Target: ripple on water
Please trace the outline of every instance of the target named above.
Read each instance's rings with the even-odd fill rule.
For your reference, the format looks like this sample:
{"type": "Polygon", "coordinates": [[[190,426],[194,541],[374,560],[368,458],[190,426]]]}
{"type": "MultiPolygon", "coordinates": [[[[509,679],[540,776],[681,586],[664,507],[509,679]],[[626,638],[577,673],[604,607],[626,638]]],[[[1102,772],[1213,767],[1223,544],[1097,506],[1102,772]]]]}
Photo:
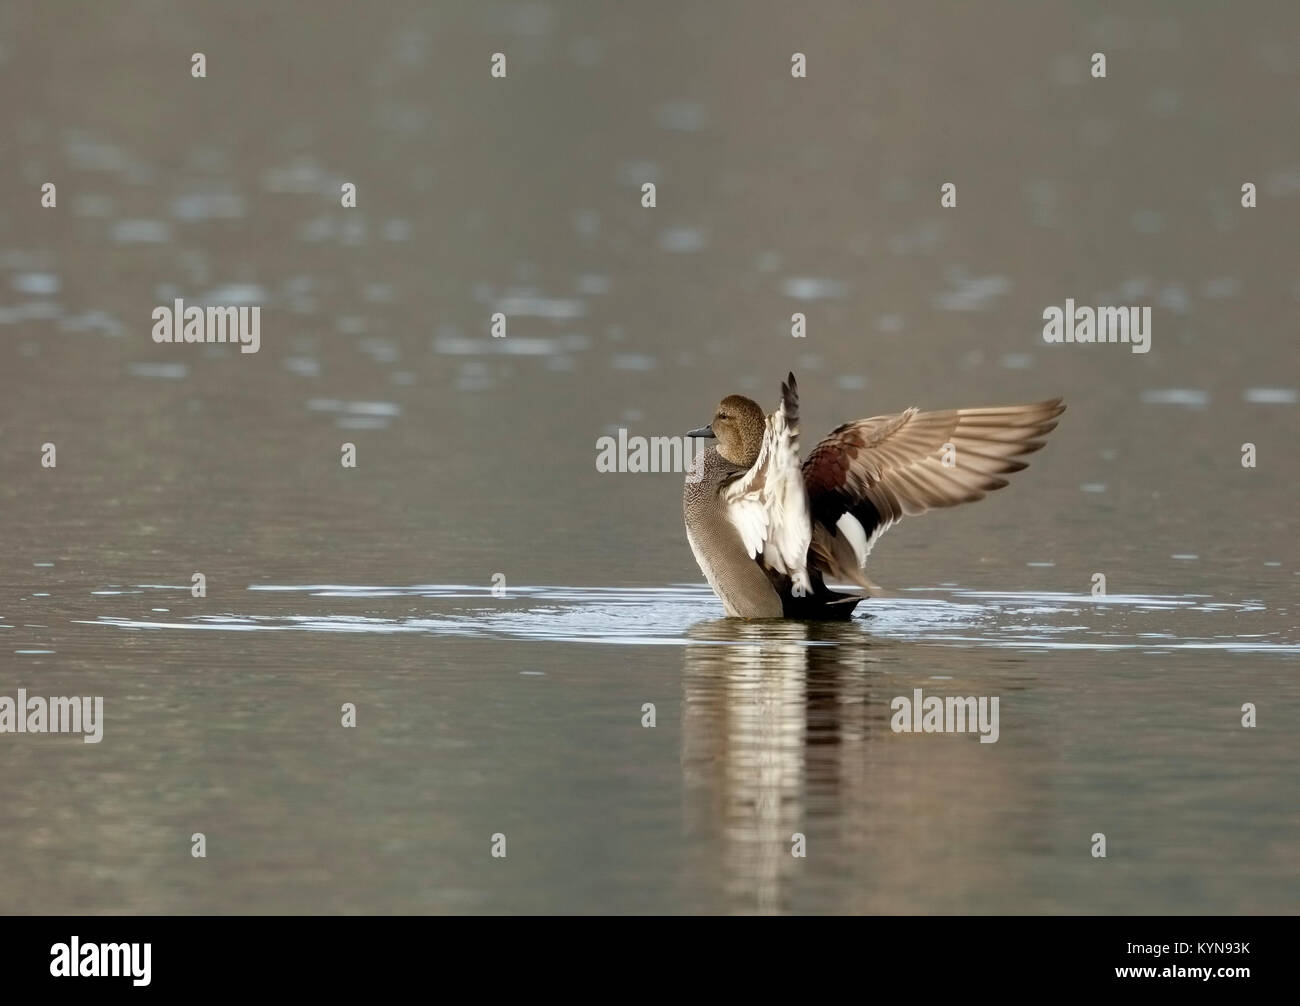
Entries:
{"type": "Polygon", "coordinates": [[[205,305],[228,306],[257,306],[267,304],[270,298],[267,290],[260,285],[251,283],[233,283],[217,287],[209,291],[200,298],[198,302],[205,305]]]}
{"type": "MultiPolygon", "coordinates": [[[[289,585],[250,585],[250,607],[290,604],[299,613],[202,615],[170,620],[108,616],[84,622],[130,630],[275,631],[398,634],[632,645],[692,645],[700,643],[700,624],[744,627],[747,643],[784,632],[795,622],[723,620],[719,604],[706,585],[629,588],[546,586],[510,587],[506,597],[494,597],[490,586],[437,584],[406,586],[315,584],[289,585]],[[374,613],[384,599],[396,600],[392,618],[374,613]],[[423,599],[425,612],[415,617],[407,615],[413,598],[423,599]],[[348,613],[348,607],[363,601],[366,615],[348,613]]],[[[1162,650],[1212,650],[1247,653],[1300,654],[1300,642],[1275,631],[1241,633],[1241,629],[1267,628],[1249,621],[1269,611],[1261,601],[1216,602],[1202,595],[1084,595],[1060,592],[1009,592],[929,588],[864,602],[850,630],[875,638],[958,647],[1034,650],[1148,651],[1156,638],[1162,650]]],[[[724,645],[734,641],[734,633],[706,641],[724,645]]]]}
{"type": "Polygon", "coordinates": [[[20,273],[13,276],[11,280],[12,287],[16,292],[40,296],[57,294],[61,285],[58,276],[48,273],[20,273]]]}
{"type": "Polygon", "coordinates": [[[835,299],[844,297],[847,292],[847,286],[844,282],[827,278],[811,277],[788,277],[782,283],[782,292],[789,297],[802,300],[835,299]]]}
{"type": "Polygon", "coordinates": [[[495,300],[494,309],[510,318],[529,317],[553,320],[573,320],[586,314],[586,305],[583,300],[572,298],[550,298],[530,293],[519,292],[506,294],[495,300]]]}
{"type": "Polygon", "coordinates": [[[1250,388],[1245,390],[1243,397],[1246,402],[1254,404],[1296,404],[1300,397],[1295,388],[1250,388]]]}
{"type": "Polygon", "coordinates": [[[116,243],[165,243],[171,240],[171,228],[167,221],[143,219],[127,219],[113,222],[110,231],[110,240],[116,243]]]}
{"type": "Polygon", "coordinates": [[[662,103],[655,110],[656,121],[661,128],[671,131],[692,132],[701,131],[707,127],[709,120],[707,109],[700,103],[688,100],[675,100],[662,103]]]}
{"type": "Polygon", "coordinates": [[[611,369],[623,371],[650,371],[658,368],[657,357],[645,354],[623,353],[614,355],[610,361],[611,369]]]}
{"type": "Polygon", "coordinates": [[[657,243],[661,250],[672,253],[684,254],[697,252],[703,249],[707,243],[707,235],[702,229],[688,226],[668,227],[658,234],[657,243]]]}
{"type": "Polygon", "coordinates": [[[377,417],[394,417],[400,414],[400,406],[394,403],[378,401],[345,401],[333,399],[313,398],[308,400],[307,406],[310,411],[341,412],[353,415],[377,417]]]}
{"type": "Polygon", "coordinates": [[[187,377],[189,372],[187,364],[182,363],[139,362],[128,364],[127,370],[130,375],[144,378],[163,379],[183,379],[187,377]]]}
{"type": "Polygon", "coordinates": [[[303,377],[315,377],[321,374],[321,364],[316,358],[296,356],[283,359],[283,366],[291,372],[303,377]]]}
{"type": "Polygon", "coordinates": [[[969,277],[958,272],[949,277],[953,288],[938,293],[933,299],[934,306],[942,310],[963,312],[984,310],[990,307],[996,298],[1008,292],[1011,288],[1010,280],[1002,276],[969,277]]]}
{"type": "Polygon", "coordinates": [[[171,213],[173,218],[186,222],[199,222],[209,220],[222,220],[241,219],[245,214],[245,201],[242,196],[231,192],[213,191],[202,191],[180,195],[171,202],[171,213]]]}
{"type": "Polygon", "coordinates": [[[1174,388],[1172,389],[1152,389],[1141,392],[1141,402],[1148,404],[1174,405],[1195,408],[1203,408],[1209,403],[1210,397],[1208,393],[1202,390],[1194,389],[1174,388]]]}
{"type": "Polygon", "coordinates": [[[475,339],[460,337],[441,336],[434,339],[434,352],[440,355],[490,355],[547,356],[561,351],[561,346],[558,340],[546,338],[522,337],[512,337],[508,339],[492,340],[488,338],[475,339]]]}
{"type": "Polygon", "coordinates": [[[49,320],[60,317],[62,310],[58,304],[47,301],[35,301],[20,304],[10,308],[0,307],[0,324],[13,324],[31,320],[49,320]]]}

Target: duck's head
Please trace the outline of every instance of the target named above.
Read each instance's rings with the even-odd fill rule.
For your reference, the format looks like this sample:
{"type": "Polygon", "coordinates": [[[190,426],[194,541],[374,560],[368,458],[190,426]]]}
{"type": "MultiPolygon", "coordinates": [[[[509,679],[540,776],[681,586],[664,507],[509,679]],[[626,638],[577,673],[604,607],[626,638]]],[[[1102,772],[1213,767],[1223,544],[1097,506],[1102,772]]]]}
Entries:
{"type": "Polygon", "coordinates": [[[766,421],[763,411],[753,400],[741,395],[729,395],[720,402],[711,423],[707,426],[690,431],[687,436],[694,437],[717,438],[717,452],[728,461],[749,468],[757,460],[765,433],[766,421]]]}

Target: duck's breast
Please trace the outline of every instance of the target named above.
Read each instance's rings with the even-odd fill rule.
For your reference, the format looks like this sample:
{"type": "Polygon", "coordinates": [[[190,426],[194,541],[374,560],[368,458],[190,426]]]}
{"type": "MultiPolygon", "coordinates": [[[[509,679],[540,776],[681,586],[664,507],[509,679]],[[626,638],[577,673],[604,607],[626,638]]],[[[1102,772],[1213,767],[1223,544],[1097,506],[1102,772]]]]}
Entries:
{"type": "Polygon", "coordinates": [[[730,616],[752,618],[783,617],[781,598],[756,560],[750,557],[737,530],[726,517],[723,504],[708,486],[687,482],[684,494],[684,516],[688,540],[698,565],[730,616]]]}

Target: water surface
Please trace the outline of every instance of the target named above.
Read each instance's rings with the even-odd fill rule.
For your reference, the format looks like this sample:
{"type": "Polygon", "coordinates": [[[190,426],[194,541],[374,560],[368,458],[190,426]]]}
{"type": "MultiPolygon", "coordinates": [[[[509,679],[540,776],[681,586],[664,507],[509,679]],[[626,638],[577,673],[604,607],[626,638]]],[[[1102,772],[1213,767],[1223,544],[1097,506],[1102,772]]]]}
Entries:
{"type": "Polygon", "coordinates": [[[1295,129],[1299,24],[1293,5],[1259,3],[1224,11],[1080,4],[818,5],[818,15],[778,4],[277,4],[13,5],[0,14],[0,162],[11,167],[0,214],[0,694],[103,695],[105,738],[0,735],[0,910],[11,912],[899,912],[1295,912],[1300,900],[1295,494],[1300,415],[1295,343],[1300,146],[1295,129]],[[680,475],[598,473],[595,441],[614,430],[664,437],[704,424],[721,396],[742,391],[771,408],[788,369],[800,378],[805,447],[843,420],[901,410],[1066,398],[1062,425],[1009,488],[976,505],[907,521],[876,545],[871,575],[888,589],[845,625],[729,621],[700,579],[680,525],[680,475]],[[175,299],[262,307],[261,350],[152,343],[150,311],[175,299]],[[1153,347],[1044,345],[1042,311],[1065,302],[1152,306],[1153,347]],[[891,702],[919,688],[931,695],[1000,697],[1000,738],[893,732],[891,702]],[[809,78],[789,77],[791,52],[809,54],[809,78]],[[1110,55],[1106,81],[1086,72],[1097,49],[1110,55]],[[203,49],[209,77],[189,77],[190,53],[203,49]],[[496,51],[509,55],[505,81],[487,73],[496,51]],[[42,182],[58,183],[57,207],[39,206],[42,182]],[[938,204],[945,181],[958,184],[958,208],[938,204]],[[1258,208],[1240,207],[1244,181],[1258,185],[1258,208]],[[357,184],[357,208],[339,206],[342,183],[357,184]],[[655,210],[640,206],[643,182],[659,186],[655,210]],[[493,313],[509,316],[507,338],[490,337],[493,313]],[[792,313],[806,314],[807,338],[790,337],[792,313]]]}

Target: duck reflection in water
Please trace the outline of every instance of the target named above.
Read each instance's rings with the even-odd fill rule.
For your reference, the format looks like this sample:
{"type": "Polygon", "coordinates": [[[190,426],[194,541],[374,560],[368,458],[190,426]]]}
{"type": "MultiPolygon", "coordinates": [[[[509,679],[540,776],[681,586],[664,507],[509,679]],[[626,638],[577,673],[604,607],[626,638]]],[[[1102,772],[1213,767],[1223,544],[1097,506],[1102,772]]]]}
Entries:
{"type": "MultiPolygon", "coordinates": [[[[967,858],[1003,841],[1001,806],[1024,785],[1014,774],[1035,770],[977,743],[971,737],[895,735],[890,729],[890,701],[920,682],[897,675],[901,643],[871,637],[864,621],[836,622],[718,619],[695,624],[684,652],[682,728],[683,816],[696,876],[714,876],[736,912],[777,913],[800,910],[800,895],[845,913],[957,911],[983,903],[982,894],[1008,883],[967,858]],[[805,858],[795,854],[799,835],[804,836],[805,858]]],[[[999,687],[1012,692],[1024,687],[995,672],[999,687]]],[[[947,682],[956,689],[982,687],[970,678],[947,682]]]]}

